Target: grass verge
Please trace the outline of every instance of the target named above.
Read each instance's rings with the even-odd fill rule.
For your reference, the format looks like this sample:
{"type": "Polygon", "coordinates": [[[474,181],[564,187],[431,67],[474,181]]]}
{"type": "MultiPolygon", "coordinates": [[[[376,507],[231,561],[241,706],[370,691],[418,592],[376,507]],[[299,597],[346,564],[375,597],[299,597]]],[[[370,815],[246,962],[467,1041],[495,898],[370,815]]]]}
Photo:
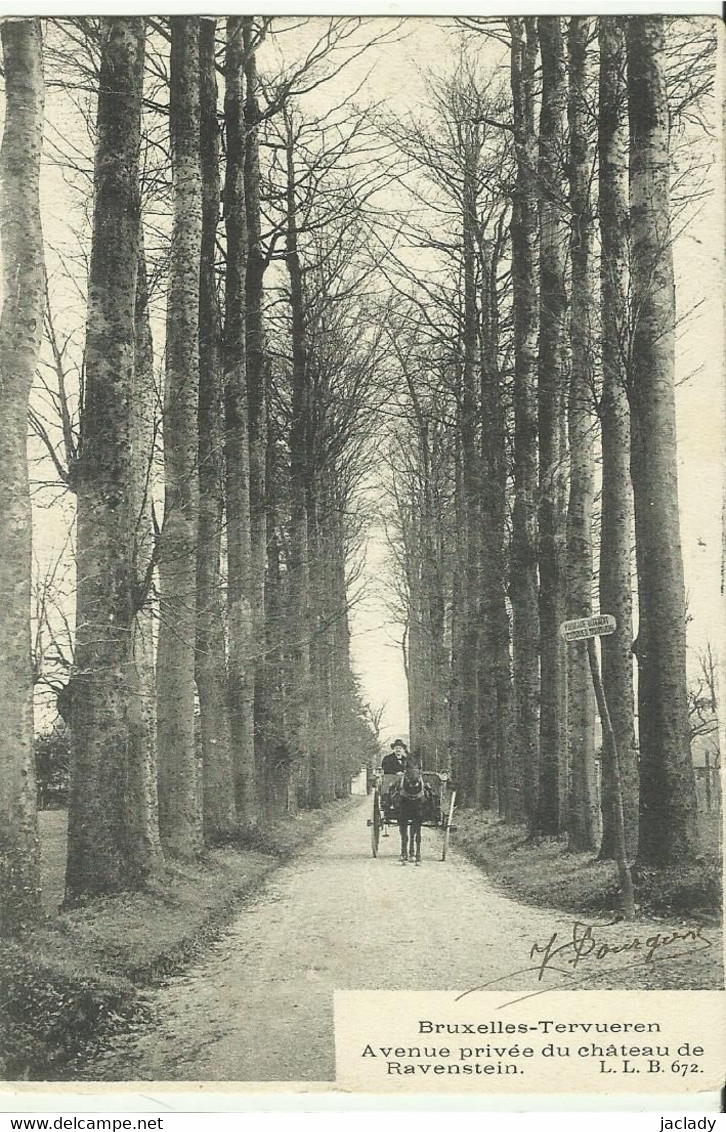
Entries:
{"type": "MultiPolygon", "coordinates": [[[[614,862],[599,861],[591,854],[569,852],[563,840],[547,839],[537,843],[528,841],[525,827],[506,824],[494,814],[462,810],[456,816],[456,844],[500,886],[523,901],[587,915],[611,914],[619,909],[617,872],[614,862]]],[[[721,898],[720,815],[703,813],[699,818],[701,826],[702,858],[694,864],[666,870],[635,868],[633,875],[638,909],[643,915],[661,917],[720,918],[721,898]]]]}
{"type": "Polygon", "coordinates": [[[41,827],[44,891],[48,916],[44,924],[21,940],[0,946],[0,1076],[6,1080],[60,1080],[73,1076],[73,1064],[85,1060],[105,1035],[145,1024],[143,989],[180,970],[226,927],[244,899],[257,891],[267,876],[355,804],[349,798],[318,810],[268,824],[253,843],[209,851],[196,865],[171,865],[142,892],[97,899],[71,911],[54,912],[62,895],[62,862],[65,856],[65,816],[57,810],[44,815],[41,827]]]}

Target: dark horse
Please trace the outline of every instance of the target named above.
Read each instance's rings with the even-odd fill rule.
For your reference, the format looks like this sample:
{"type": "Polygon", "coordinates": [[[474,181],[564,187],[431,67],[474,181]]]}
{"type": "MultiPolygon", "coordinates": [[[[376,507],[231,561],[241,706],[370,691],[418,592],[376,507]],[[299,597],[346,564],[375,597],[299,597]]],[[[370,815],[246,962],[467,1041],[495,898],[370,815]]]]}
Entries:
{"type": "Polygon", "coordinates": [[[419,865],[421,861],[421,833],[426,797],[424,781],[417,767],[407,767],[398,794],[398,823],[401,840],[401,860],[404,864],[410,860],[419,865]]]}

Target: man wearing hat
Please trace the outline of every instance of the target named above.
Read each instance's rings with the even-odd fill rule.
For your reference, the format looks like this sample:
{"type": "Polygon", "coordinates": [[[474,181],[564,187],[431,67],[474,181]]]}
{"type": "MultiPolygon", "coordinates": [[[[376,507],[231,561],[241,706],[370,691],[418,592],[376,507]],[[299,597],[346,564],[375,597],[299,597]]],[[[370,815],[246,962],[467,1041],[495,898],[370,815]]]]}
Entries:
{"type": "Polygon", "coordinates": [[[384,774],[395,774],[402,773],[406,768],[408,760],[408,750],[404,742],[399,738],[394,741],[391,745],[391,751],[383,758],[381,766],[384,774]]]}

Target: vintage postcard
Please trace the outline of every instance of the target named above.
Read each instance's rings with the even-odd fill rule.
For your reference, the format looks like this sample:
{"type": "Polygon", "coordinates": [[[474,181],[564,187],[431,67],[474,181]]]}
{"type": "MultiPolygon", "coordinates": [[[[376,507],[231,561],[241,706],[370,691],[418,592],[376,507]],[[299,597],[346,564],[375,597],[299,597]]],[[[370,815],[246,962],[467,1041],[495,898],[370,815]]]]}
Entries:
{"type": "Polygon", "coordinates": [[[705,1095],[725,1085],[726,1017],[722,940],[725,500],[723,24],[711,15],[123,15],[12,16],[2,20],[0,420],[0,807],[0,1110],[48,1095],[187,1095],[222,1108],[259,1093],[410,1096],[705,1095]]]}

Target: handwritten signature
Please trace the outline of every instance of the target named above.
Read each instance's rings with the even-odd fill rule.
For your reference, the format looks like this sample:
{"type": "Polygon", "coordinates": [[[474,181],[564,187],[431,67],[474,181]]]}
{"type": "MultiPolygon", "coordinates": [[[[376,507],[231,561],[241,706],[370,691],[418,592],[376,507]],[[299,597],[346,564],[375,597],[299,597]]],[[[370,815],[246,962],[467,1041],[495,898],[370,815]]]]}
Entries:
{"type": "MultiPolygon", "coordinates": [[[[573,921],[571,937],[563,937],[556,931],[544,942],[535,941],[531,946],[529,959],[536,961],[531,965],[465,991],[457,997],[457,1001],[469,994],[485,989],[516,975],[535,972],[541,984],[547,972],[554,972],[576,981],[582,981],[590,976],[591,970],[582,977],[575,976],[574,971],[584,963],[591,968],[609,956],[630,953],[634,961],[625,965],[629,967],[639,964],[682,957],[688,952],[704,950],[714,946],[705,934],[702,925],[645,935],[634,935],[623,942],[611,943],[597,936],[595,926],[579,921],[573,921]],[[680,947],[673,951],[674,945],[685,945],[685,950],[680,947]]],[[[602,973],[615,970],[608,965],[602,973]]]]}
{"type": "Polygon", "coordinates": [[[641,960],[646,963],[668,957],[657,953],[678,942],[703,944],[703,948],[712,947],[711,941],[703,934],[703,925],[663,933],[659,932],[644,938],[635,935],[625,942],[616,944],[598,940],[592,925],[576,921],[572,924],[572,938],[558,944],[559,932],[554,932],[545,944],[533,943],[530,952],[530,959],[541,956],[539,963],[533,969],[538,970],[539,982],[554,959],[563,960],[574,969],[585,959],[604,960],[607,956],[630,952],[638,952],[641,960]]]}

